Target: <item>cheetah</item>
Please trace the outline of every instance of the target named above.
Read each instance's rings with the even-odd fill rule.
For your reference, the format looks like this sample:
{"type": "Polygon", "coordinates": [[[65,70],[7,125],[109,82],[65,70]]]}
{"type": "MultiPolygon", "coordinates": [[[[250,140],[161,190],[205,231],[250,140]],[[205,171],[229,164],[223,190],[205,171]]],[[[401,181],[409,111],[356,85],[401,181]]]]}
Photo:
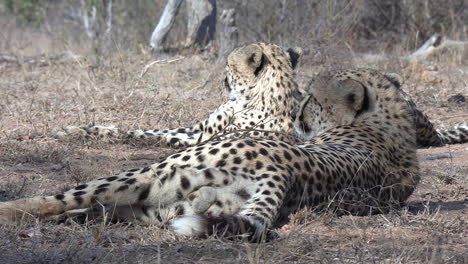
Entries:
{"type": "Polygon", "coordinates": [[[277,234],[274,230],[288,219],[290,214],[305,206],[332,210],[337,213],[362,215],[387,210],[404,202],[413,192],[420,179],[418,161],[416,157],[416,137],[410,108],[390,76],[376,70],[360,69],[339,72],[326,79],[322,85],[315,85],[293,113],[294,129],[304,143],[294,144],[284,141],[253,137],[213,140],[189,147],[171,155],[159,162],[147,167],[125,171],[120,174],[94,180],[57,195],[27,198],[8,202],[0,203],[0,224],[11,224],[31,215],[39,217],[59,214],[73,209],[97,207],[103,205],[115,206],[115,210],[130,221],[145,223],[159,223],[162,219],[160,212],[168,212],[176,216],[169,224],[176,233],[184,236],[203,237],[211,235],[226,236],[237,236],[254,241],[276,238],[277,234]]]}
{"type": "MultiPolygon", "coordinates": [[[[290,117],[290,113],[302,97],[302,92],[292,80],[302,52],[300,48],[282,48],[274,44],[258,43],[248,45],[235,50],[228,56],[226,69],[227,75],[224,80],[224,84],[228,100],[212,112],[207,119],[193,126],[173,129],[150,129],[129,131],[126,136],[130,138],[143,139],[158,139],[160,144],[176,148],[198,144],[218,136],[240,136],[232,131],[245,132],[251,136],[294,140],[293,123],[290,117]],[[255,132],[247,132],[253,129],[255,132]]],[[[113,127],[99,126],[70,126],[56,135],[60,138],[75,135],[86,138],[106,138],[115,139],[123,136],[118,128],[113,127]]]]}

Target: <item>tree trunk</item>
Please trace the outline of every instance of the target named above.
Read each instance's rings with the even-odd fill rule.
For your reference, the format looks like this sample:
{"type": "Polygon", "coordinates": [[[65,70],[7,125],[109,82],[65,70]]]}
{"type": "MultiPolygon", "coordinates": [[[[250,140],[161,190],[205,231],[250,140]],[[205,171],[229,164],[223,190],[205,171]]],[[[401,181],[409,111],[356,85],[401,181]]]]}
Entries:
{"type": "Polygon", "coordinates": [[[159,51],[163,49],[163,43],[174,23],[176,15],[180,7],[182,0],[169,0],[165,7],[162,15],[157,25],[152,34],[150,41],[150,46],[152,50],[159,51]]]}
{"type": "Polygon", "coordinates": [[[106,29],[105,33],[108,34],[110,34],[112,31],[112,11],[113,1],[111,0],[104,0],[104,4],[106,9],[106,29]]]}
{"type": "Polygon", "coordinates": [[[238,30],[236,26],[235,15],[235,9],[227,9],[229,10],[224,10],[220,16],[220,20],[222,27],[219,37],[219,44],[218,61],[224,63],[227,57],[232,51],[232,50],[238,46],[238,30]]]}
{"type": "Polygon", "coordinates": [[[85,0],[80,0],[81,8],[81,12],[83,23],[84,28],[87,35],[90,39],[94,40],[96,36],[96,16],[97,10],[95,6],[93,5],[91,9],[91,17],[89,17],[87,8],[85,0]]]}
{"type": "Polygon", "coordinates": [[[187,0],[187,11],[188,23],[187,27],[188,31],[188,35],[185,44],[186,48],[187,47],[195,45],[205,46],[214,40],[214,37],[216,29],[216,0],[187,0]]]}

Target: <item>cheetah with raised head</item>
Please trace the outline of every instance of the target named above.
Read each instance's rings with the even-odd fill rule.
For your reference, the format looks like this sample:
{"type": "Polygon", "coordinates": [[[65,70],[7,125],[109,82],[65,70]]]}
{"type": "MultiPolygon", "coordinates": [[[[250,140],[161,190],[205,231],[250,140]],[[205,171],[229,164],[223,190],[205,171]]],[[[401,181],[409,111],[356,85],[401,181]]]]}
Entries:
{"type": "MultiPolygon", "coordinates": [[[[171,225],[177,233],[190,236],[221,235],[239,235],[254,240],[275,235],[272,229],[287,220],[289,215],[304,206],[320,208],[327,207],[341,213],[366,214],[402,203],[411,195],[420,179],[416,151],[416,136],[410,109],[397,87],[386,74],[373,70],[351,70],[335,74],[321,85],[316,85],[301,103],[295,116],[295,130],[305,143],[297,145],[282,141],[259,138],[247,138],[210,141],[180,151],[149,167],[126,171],[118,175],[94,180],[63,193],[51,196],[29,198],[0,203],[0,223],[9,223],[17,221],[28,215],[43,216],[59,214],[69,210],[106,205],[116,206],[116,212],[130,220],[135,220],[146,223],[158,223],[162,220],[159,212],[175,209],[171,213],[178,215],[171,225]],[[215,199],[195,209],[191,208],[194,201],[211,200],[215,199]]],[[[286,57],[285,52],[276,55],[286,57]]]]}
{"type": "MultiPolygon", "coordinates": [[[[207,119],[191,127],[171,129],[137,130],[127,132],[127,137],[141,139],[157,138],[161,144],[176,147],[195,145],[221,135],[231,137],[253,129],[257,131],[246,133],[251,136],[269,138],[274,137],[283,140],[294,140],[293,123],[289,115],[302,97],[301,92],[292,78],[302,52],[300,48],[282,48],[273,44],[257,43],[238,48],[229,55],[226,68],[227,74],[224,83],[228,97],[228,101],[220,106],[211,113],[207,119]],[[231,133],[235,131],[240,133],[231,133]]],[[[123,136],[117,128],[101,126],[70,126],[58,134],[59,137],[78,135],[85,138],[95,137],[116,138],[123,136]]]]}

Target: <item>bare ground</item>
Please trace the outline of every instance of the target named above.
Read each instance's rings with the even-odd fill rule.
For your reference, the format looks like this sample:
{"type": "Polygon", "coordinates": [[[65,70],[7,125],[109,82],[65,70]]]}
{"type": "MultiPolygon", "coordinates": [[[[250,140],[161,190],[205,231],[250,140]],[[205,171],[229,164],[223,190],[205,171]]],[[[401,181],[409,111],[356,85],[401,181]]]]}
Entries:
{"type": "MultiPolygon", "coordinates": [[[[133,55],[117,51],[100,65],[93,60],[59,64],[31,65],[0,64],[0,200],[8,200],[37,195],[53,194],[95,178],[110,175],[124,169],[153,163],[174,150],[142,144],[107,143],[103,142],[58,141],[52,136],[64,126],[88,124],[114,125],[123,129],[175,127],[192,124],[202,119],[223,100],[222,84],[223,65],[216,64],[213,55],[206,54],[167,57],[156,62],[142,75],[145,66],[156,60],[145,52],[133,55]]],[[[404,208],[389,214],[364,217],[336,217],[315,214],[306,208],[292,216],[291,223],[281,231],[281,239],[258,245],[212,238],[205,240],[195,240],[177,237],[170,231],[154,226],[133,226],[100,222],[81,225],[71,222],[58,224],[52,221],[39,220],[31,226],[0,227],[0,259],[5,263],[215,263],[468,263],[468,144],[419,150],[423,180],[404,208]]],[[[419,105],[439,127],[447,127],[468,120],[468,102],[450,103],[447,98],[457,94],[468,95],[468,72],[466,62],[448,59],[413,65],[367,65],[384,69],[396,69],[407,78],[407,89],[419,105]]],[[[305,58],[298,75],[299,83],[304,87],[319,68],[311,56],[305,58]]],[[[37,50],[18,50],[23,54],[37,50]]]]}

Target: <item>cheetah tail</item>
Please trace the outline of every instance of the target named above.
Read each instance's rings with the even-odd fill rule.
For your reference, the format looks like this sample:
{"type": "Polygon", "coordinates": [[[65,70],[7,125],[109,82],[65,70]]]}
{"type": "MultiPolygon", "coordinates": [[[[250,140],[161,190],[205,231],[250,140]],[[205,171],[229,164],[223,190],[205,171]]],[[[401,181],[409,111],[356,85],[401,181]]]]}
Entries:
{"type": "Polygon", "coordinates": [[[453,129],[443,130],[439,130],[438,128],[437,132],[439,136],[443,141],[446,144],[459,144],[468,142],[468,125],[466,124],[461,124],[463,125],[458,125],[452,128],[453,129]]]}

